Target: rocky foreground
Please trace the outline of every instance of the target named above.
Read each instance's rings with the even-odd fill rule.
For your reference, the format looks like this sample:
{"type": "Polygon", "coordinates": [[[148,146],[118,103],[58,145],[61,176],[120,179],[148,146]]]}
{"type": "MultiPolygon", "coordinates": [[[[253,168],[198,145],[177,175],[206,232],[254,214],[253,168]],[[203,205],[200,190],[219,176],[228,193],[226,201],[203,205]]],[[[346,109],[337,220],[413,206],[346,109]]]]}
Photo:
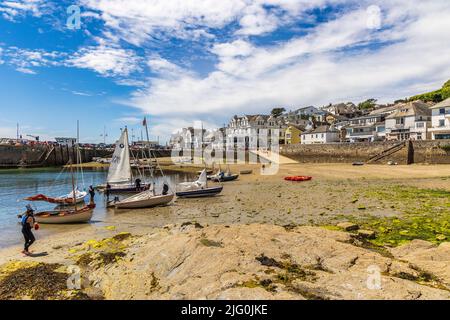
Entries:
{"type": "Polygon", "coordinates": [[[143,235],[112,232],[111,237],[68,244],[53,247],[48,256],[29,259],[9,259],[0,267],[0,299],[7,299],[189,299],[450,299],[450,243],[446,242],[436,245],[420,240],[415,240],[405,245],[390,249],[375,247],[355,233],[330,230],[319,227],[300,226],[291,228],[265,224],[201,226],[197,223],[185,223],[181,225],[170,225],[143,235]],[[81,269],[82,290],[67,290],[66,283],[70,265],[75,265],[81,269]],[[26,286],[21,277],[28,275],[26,286]]]}

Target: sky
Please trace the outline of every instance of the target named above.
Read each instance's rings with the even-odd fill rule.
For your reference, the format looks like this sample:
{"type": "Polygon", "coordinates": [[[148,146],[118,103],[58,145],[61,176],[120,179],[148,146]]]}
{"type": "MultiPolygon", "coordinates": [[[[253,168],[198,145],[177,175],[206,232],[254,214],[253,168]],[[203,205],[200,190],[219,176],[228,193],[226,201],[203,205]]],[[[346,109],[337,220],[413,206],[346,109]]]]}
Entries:
{"type": "Polygon", "coordinates": [[[235,114],[269,113],[273,107],[283,107],[290,110],[312,105],[320,107],[327,104],[351,101],[357,103],[373,97],[383,103],[440,88],[450,75],[450,0],[377,0],[139,0],[0,0],[0,137],[16,137],[16,123],[22,136],[35,135],[51,140],[57,136],[76,136],[76,121],[80,121],[80,142],[104,142],[103,131],[107,132],[106,143],[114,142],[120,134],[120,129],[127,125],[134,140],[141,138],[143,116],[147,116],[151,140],[159,139],[163,144],[176,129],[201,123],[207,128],[223,126],[235,114]]]}

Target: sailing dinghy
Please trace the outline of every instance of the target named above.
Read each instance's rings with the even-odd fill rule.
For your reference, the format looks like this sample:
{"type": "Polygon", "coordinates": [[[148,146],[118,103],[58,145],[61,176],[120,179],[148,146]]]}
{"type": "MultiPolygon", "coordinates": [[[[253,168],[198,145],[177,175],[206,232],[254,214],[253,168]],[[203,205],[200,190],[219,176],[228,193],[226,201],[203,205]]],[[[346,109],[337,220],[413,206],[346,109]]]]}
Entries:
{"type": "Polygon", "coordinates": [[[239,174],[232,174],[230,170],[229,165],[228,168],[226,172],[221,171],[216,174],[211,180],[213,181],[220,182],[226,182],[236,180],[239,176],[239,174]]]}
{"type": "MultiPolygon", "coordinates": [[[[70,161],[70,167],[72,183],[72,192],[67,195],[66,198],[59,198],[64,199],[65,203],[75,204],[73,208],[69,208],[60,210],[51,210],[38,212],[34,213],[35,220],[39,223],[48,224],[58,224],[81,223],[88,222],[92,217],[95,206],[95,204],[91,203],[87,205],[84,205],[80,208],[76,205],[77,201],[77,196],[83,200],[85,195],[77,190],[72,165],[72,161],[70,161]],[[70,197],[72,197],[72,201],[68,202],[70,197]]],[[[52,201],[56,200],[42,195],[38,195],[25,199],[31,201],[46,201],[50,203],[58,203],[52,201]]]]}
{"type": "Polygon", "coordinates": [[[158,206],[165,205],[171,202],[174,198],[174,194],[160,195],[155,195],[152,190],[148,190],[117,202],[114,204],[116,209],[129,209],[146,208],[158,206]]]}
{"type": "Polygon", "coordinates": [[[107,184],[97,186],[98,190],[105,191],[108,183],[111,187],[109,191],[112,193],[132,193],[141,192],[149,189],[150,185],[148,184],[142,183],[139,189],[138,189],[133,181],[132,171],[130,161],[130,153],[128,139],[128,132],[126,127],[122,132],[121,136],[115,147],[108,173],[107,184]]]}
{"type": "MultiPolygon", "coordinates": [[[[156,194],[155,191],[154,184],[152,184],[153,188],[139,193],[135,195],[119,201],[114,202],[115,209],[129,209],[146,208],[164,205],[166,205],[172,201],[174,197],[174,194],[169,192],[169,187],[167,183],[164,188],[162,194],[156,194]]],[[[152,153],[150,148],[148,149],[150,158],[154,158],[156,164],[156,168],[160,170],[161,174],[164,176],[163,171],[159,165],[156,157],[154,157],[152,153]]],[[[145,118],[143,124],[146,130],[147,142],[149,142],[149,137],[147,123],[145,118]]],[[[153,177],[153,171],[151,171],[152,179],[153,177]]],[[[108,181],[110,181],[109,176],[108,177],[108,181]]]]}
{"type": "Polygon", "coordinates": [[[44,211],[33,214],[36,222],[44,224],[65,224],[82,223],[89,222],[93,215],[93,211],[95,207],[95,204],[90,204],[79,209],[44,211]]]}
{"type": "Polygon", "coordinates": [[[179,191],[176,192],[177,197],[184,198],[205,197],[214,196],[218,194],[223,190],[223,186],[209,187],[207,185],[207,172],[204,168],[199,177],[197,181],[191,182],[180,183],[178,186],[179,191]]]}

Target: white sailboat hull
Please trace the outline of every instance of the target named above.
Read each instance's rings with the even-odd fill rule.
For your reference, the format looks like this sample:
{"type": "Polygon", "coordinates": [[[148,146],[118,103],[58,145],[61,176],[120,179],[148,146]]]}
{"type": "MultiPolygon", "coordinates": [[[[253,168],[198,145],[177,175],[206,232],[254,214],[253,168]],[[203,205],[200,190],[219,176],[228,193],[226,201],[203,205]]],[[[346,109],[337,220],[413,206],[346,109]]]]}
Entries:
{"type": "MultiPolygon", "coordinates": [[[[57,203],[68,204],[73,204],[73,193],[72,193],[67,194],[67,195],[56,198],[57,203]]],[[[81,191],[81,192],[77,190],[75,193],[75,203],[77,204],[83,202],[84,202],[84,198],[87,196],[87,192],[83,191],[81,191]]]]}
{"type": "Polygon", "coordinates": [[[64,215],[58,215],[54,214],[46,216],[47,215],[35,215],[36,222],[44,224],[65,224],[84,223],[90,221],[93,215],[93,208],[88,210],[82,211],[76,213],[72,213],[64,215]]]}
{"type": "Polygon", "coordinates": [[[169,204],[174,198],[174,194],[162,195],[153,195],[149,192],[143,192],[139,194],[128,198],[127,198],[116,203],[115,206],[118,209],[129,209],[146,208],[169,204]]]}

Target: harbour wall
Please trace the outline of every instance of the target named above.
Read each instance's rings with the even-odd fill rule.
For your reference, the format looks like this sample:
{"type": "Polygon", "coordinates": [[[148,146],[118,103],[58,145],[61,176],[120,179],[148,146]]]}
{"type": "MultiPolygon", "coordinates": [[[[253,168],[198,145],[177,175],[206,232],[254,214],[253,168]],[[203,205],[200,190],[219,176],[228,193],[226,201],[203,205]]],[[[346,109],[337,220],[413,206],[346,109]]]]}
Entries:
{"type": "MultiPolygon", "coordinates": [[[[385,151],[395,147],[400,143],[397,141],[386,141],[382,142],[362,143],[344,143],[307,145],[301,144],[286,145],[280,146],[280,153],[299,162],[306,163],[342,163],[365,162],[374,157],[381,154],[385,151]]],[[[427,140],[425,141],[410,141],[405,142],[404,147],[399,147],[399,150],[380,159],[371,163],[386,163],[390,160],[399,164],[424,163],[433,164],[450,164],[450,140],[427,140]]]]}
{"type": "MultiPolygon", "coordinates": [[[[28,145],[21,146],[5,145],[0,145],[0,168],[37,167],[59,166],[67,164],[71,158],[76,163],[83,163],[92,161],[96,157],[111,157],[113,150],[90,148],[80,148],[79,156],[75,147],[63,146],[39,145],[30,146],[28,145]]],[[[170,150],[153,150],[153,155],[157,157],[165,157],[170,156],[170,150]]],[[[132,152],[132,155],[138,158],[142,158],[143,155],[139,152],[132,152]]]]}
{"type": "MultiPolygon", "coordinates": [[[[111,150],[91,148],[80,148],[79,156],[75,147],[63,146],[39,145],[27,146],[0,145],[0,168],[37,167],[59,166],[67,164],[71,158],[76,163],[83,163],[92,161],[96,157],[111,157],[113,151],[111,150]]],[[[152,150],[155,157],[165,157],[170,156],[170,150],[152,150]]],[[[134,152],[133,156],[141,158],[142,154],[138,152],[134,152]]]]}
{"type": "Polygon", "coordinates": [[[90,149],[80,148],[79,157],[75,147],[63,146],[39,145],[30,146],[26,145],[22,146],[4,145],[0,145],[0,168],[34,167],[60,166],[68,163],[71,158],[75,162],[89,162],[95,157],[104,157],[110,155],[111,151],[102,149],[88,148],[90,149]]]}

